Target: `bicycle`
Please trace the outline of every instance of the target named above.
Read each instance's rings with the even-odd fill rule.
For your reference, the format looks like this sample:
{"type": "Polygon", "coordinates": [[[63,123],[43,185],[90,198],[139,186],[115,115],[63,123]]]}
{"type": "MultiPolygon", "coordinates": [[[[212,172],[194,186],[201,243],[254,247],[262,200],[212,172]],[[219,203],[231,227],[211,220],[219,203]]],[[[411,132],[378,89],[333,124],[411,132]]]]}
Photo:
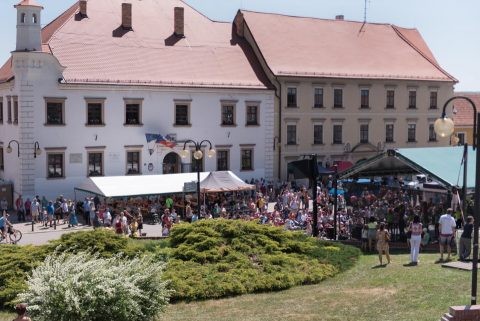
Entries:
{"type": "MultiPolygon", "coordinates": [[[[10,240],[11,244],[16,244],[21,240],[22,236],[22,232],[19,230],[12,228],[14,227],[9,227],[7,232],[5,233],[8,233],[10,237],[10,240]]],[[[5,243],[7,243],[6,238],[7,240],[6,234],[0,233],[0,243],[2,243],[5,239],[5,243]]]]}

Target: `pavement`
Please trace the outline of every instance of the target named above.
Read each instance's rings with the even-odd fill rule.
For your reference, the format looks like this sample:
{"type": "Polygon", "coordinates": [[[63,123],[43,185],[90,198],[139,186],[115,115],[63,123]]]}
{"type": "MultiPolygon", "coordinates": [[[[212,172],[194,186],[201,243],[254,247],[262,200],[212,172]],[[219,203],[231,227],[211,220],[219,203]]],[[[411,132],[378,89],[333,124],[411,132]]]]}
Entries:
{"type": "MultiPolygon", "coordinates": [[[[13,223],[14,227],[22,232],[22,238],[18,244],[21,245],[26,245],[30,244],[35,245],[46,244],[48,241],[60,238],[62,234],[74,232],[78,231],[93,230],[93,227],[88,225],[79,224],[79,226],[69,228],[67,224],[60,224],[56,226],[56,230],[54,227],[46,227],[38,223],[33,225],[33,232],[32,230],[32,222],[23,222],[19,223],[13,223]]],[[[153,225],[144,223],[142,232],[146,233],[146,237],[161,237],[161,224],[153,225]]]]}

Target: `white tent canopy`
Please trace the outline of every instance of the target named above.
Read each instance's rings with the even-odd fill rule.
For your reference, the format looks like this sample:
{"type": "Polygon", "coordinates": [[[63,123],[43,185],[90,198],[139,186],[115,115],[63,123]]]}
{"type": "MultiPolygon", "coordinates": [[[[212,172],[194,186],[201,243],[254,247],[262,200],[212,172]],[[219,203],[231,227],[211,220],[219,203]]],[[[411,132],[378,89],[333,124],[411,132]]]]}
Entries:
{"type": "MultiPolygon", "coordinates": [[[[184,183],[193,182],[197,182],[197,173],[192,173],[171,174],[157,175],[146,175],[124,176],[91,177],[74,189],[77,190],[105,197],[125,197],[183,193],[184,183]]],[[[200,172],[200,181],[208,176],[209,172],[200,172]]]]}
{"type": "Polygon", "coordinates": [[[206,178],[201,181],[200,188],[202,193],[224,192],[235,191],[250,190],[255,189],[255,186],[244,182],[234,174],[230,171],[219,171],[215,172],[211,172],[206,178]]]}
{"type": "MultiPolygon", "coordinates": [[[[184,188],[184,183],[197,182],[197,173],[190,173],[155,175],[116,176],[98,177],[90,177],[84,182],[75,188],[75,190],[81,191],[109,198],[169,194],[182,193],[184,188]]],[[[245,183],[233,173],[229,171],[223,172],[200,172],[201,187],[203,192],[204,184],[203,180],[210,176],[211,178],[205,184],[206,192],[242,190],[255,188],[254,186],[245,183]]]]}

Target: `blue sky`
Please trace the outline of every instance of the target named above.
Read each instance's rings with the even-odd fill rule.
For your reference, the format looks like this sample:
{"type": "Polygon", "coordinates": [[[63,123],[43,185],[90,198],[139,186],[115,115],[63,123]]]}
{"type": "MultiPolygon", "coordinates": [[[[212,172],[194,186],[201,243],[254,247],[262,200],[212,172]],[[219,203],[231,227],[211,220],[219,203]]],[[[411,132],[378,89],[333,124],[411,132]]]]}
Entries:
{"type": "MultiPolygon", "coordinates": [[[[456,86],[457,91],[480,91],[480,0],[367,0],[367,21],[374,22],[391,23],[402,27],[417,28],[424,38],[441,66],[460,81],[456,86]]],[[[339,14],[343,14],[347,20],[354,20],[363,21],[364,13],[364,0],[184,0],[189,4],[212,19],[222,21],[231,21],[239,8],[255,11],[283,13],[284,14],[325,18],[333,18],[339,14]]],[[[21,0],[0,0],[0,28],[1,32],[0,53],[0,65],[4,62],[15,47],[15,35],[16,13],[13,6],[21,0]]],[[[45,7],[42,15],[42,24],[48,23],[77,0],[36,0],[45,7]]]]}

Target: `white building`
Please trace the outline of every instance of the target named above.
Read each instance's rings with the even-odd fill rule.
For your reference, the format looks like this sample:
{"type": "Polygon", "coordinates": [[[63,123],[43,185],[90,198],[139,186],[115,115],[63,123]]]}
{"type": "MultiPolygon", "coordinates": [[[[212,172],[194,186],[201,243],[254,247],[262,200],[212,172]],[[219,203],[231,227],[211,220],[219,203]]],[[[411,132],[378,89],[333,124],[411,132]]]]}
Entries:
{"type": "MultiPolygon", "coordinates": [[[[162,174],[194,170],[191,159],[181,159],[179,155],[186,140],[209,140],[217,154],[211,159],[204,157],[201,168],[207,171],[230,169],[243,179],[273,177],[274,95],[268,80],[247,42],[232,32],[232,24],[212,21],[179,0],[131,0],[128,5],[119,0],[81,0],[41,30],[41,13],[43,8],[32,0],[25,0],[17,5],[17,45],[10,58],[0,70],[0,178],[14,183],[15,196],[45,195],[49,198],[62,194],[73,197],[73,188],[90,175],[162,174]],[[146,134],[158,134],[176,141],[176,147],[167,147],[170,141],[147,142],[146,134]]],[[[186,148],[195,149],[191,143],[186,148]]]]}

